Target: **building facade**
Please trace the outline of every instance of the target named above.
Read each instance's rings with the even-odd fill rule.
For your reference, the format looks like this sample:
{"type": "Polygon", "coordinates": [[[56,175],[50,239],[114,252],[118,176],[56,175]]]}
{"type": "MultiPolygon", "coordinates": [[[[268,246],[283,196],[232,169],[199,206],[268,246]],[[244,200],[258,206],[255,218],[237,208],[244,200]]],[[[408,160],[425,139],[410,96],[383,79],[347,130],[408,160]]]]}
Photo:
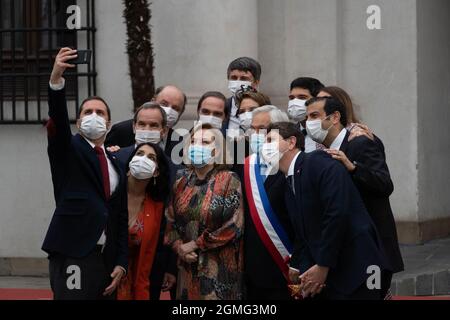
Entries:
{"type": "MultiPolygon", "coordinates": [[[[395,190],[391,199],[401,243],[419,243],[450,235],[450,200],[446,188],[450,182],[450,170],[446,169],[450,151],[450,2],[446,0],[227,0],[153,0],[151,21],[155,58],[155,78],[157,85],[174,84],[185,90],[190,100],[184,119],[194,119],[199,95],[210,90],[218,90],[227,94],[226,70],[229,62],[238,56],[250,56],[259,60],[263,67],[261,90],[270,96],[276,105],[286,109],[290,81],[300,76],[314,76],[327,85],[338,85],[349,91],[357,106],[358,115],[383,140],[395,190]]],[[[95,63],[72,74],[70,111],[74,113],[78,101],[95,92],[110,102],[114,122],[131,118],[132,102],[126,48],[126,28],[122,17],[123,5],[121,0],[38,1],[41,7],[26,7],[27,1],[0,0],[2,23],[1,27],[0,144],[0,258],[45,258],[40,248],[54,208],[50,171],[46,151],[46,131],[42,123],[46,118],[45,90],[51,65],[49,57],[62,38],[78,47],[94,49],[95,63]],[[80,5],[82,28],[75,34],[63,31],[65,19],[57,18],[58,14],[67,17],[61,10],[73,4],[80,5]],[[31,53],[40,51],[37,57],[31,53]]]]}

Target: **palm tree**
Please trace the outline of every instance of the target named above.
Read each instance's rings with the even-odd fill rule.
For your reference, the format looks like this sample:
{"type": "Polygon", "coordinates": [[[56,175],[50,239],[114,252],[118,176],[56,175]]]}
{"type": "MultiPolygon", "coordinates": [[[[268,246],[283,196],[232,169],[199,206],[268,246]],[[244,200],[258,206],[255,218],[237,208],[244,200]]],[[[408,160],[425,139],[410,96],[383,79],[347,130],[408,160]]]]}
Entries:
{"type": "Polygon", "coordinates": [[[134,111],[143,104],[151,100],[154,94],[155,88],[154,77],[153,73],[154,67],[153,47],[151,41],[151,35],[149,22],[151,17],[151,11],[147,0],[123,0],[124,4],[124,16],[127,28],[127,52],[128,56],[134,106],[134,111]]]}

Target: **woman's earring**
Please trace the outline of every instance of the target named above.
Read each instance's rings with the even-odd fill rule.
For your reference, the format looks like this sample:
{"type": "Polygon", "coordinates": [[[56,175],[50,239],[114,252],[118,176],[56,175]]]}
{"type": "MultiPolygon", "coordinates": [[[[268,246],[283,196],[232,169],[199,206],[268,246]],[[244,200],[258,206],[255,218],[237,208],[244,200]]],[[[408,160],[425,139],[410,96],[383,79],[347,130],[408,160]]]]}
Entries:
{"type": "Polygon", "coordinates": [[[154,186],[156,186],[156,178],[154,178],[154,186]]]}

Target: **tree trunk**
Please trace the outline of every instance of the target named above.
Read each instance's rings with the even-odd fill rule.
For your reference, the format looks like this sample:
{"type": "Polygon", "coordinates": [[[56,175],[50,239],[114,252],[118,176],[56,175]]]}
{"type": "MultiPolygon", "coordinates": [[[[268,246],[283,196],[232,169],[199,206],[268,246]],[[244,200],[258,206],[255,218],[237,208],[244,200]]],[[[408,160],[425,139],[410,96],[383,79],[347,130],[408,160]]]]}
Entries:
{"type": "Polygon", "coordinates": [[[124,13],[127,29],[127,50],[132,88],[132,92],[134,104],[134,111],[143,104],[151,100],[154,94],[155,88],[153,71],[154,67],[153,47],[151,41],[150,25],[151,11],[147,0],[123,0],[125,6],[124,13]]]}

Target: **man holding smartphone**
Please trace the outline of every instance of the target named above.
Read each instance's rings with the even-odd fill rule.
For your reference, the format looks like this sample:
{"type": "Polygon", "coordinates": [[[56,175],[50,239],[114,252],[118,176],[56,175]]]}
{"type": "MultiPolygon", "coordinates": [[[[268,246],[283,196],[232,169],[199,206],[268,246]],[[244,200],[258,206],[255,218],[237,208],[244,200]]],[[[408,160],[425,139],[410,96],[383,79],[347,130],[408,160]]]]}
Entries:
{"type": "Polygon", "coordinates": [[[111,112],[106,102],[101,97],[90,97],[83,101],[78,111],[76,125],[80,133],[72,135],[70,127],[65,92],[65,82],[63,75],[66,69],[76,67],[69,62],[77,58],[77,51],[69,48],[62,48],[58,54],[52,71],[49,88],[49,96],[48,149],[56,206],[42,249],[49,254],[49,266],[51,287],[56,300],[83,300],[114,299],[115,292],[128,267],[128,224],[126,179],[115,157],[105,150],[104,141],[111,124],[111,112]]]}

